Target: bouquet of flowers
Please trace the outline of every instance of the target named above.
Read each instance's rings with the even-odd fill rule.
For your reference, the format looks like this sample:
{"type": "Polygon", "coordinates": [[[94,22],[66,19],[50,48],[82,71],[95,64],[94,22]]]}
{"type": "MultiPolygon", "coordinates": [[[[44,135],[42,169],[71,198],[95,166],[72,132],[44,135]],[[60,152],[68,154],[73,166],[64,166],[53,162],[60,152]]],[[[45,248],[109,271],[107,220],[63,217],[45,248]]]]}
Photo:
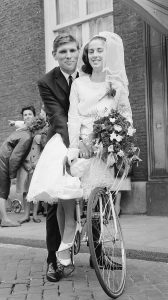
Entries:
{"type": "Polygon", "coordinates": [[[100,157],[106,162],[108,167],[115,165],[120,169],[126,161],[130,166],[133,162],[137,162],[141,160],[139,157],[139,148],[135,147],[135,134],[136,130],[127,119],[123,116],[116,110],[111,110],[110,115],[99,118],[94,122],[93,126],[93,130],[92,141],[94,154],[100,157]]]}

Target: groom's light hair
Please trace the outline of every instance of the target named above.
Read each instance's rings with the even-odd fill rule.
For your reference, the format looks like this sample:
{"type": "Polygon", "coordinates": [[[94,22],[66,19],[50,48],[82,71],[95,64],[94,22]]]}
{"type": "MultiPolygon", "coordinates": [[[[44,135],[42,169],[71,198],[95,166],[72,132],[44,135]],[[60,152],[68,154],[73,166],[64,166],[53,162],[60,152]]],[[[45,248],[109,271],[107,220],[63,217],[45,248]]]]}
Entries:
{"type": "Polygon", "coordinates": [[[72,43],[70,42],[75,42],[77,46],[78,50],[79,48],[79,44],[75,37],[68,33],[61,33],[63,34],[59,34],[55,39],[53,43],[53,49],[52,54],[55,55],[57,51],[58,47],[62,46],[63,44],[72,43]]]}

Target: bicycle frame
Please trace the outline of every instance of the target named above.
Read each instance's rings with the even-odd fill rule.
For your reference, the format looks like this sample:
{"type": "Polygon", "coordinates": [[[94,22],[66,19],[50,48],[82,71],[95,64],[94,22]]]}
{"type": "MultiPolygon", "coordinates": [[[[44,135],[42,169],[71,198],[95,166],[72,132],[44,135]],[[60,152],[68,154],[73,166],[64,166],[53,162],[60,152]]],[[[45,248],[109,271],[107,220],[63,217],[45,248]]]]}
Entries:
{"type": "Polygon", "coordinates": [[[81,234],[82,230],[81,215],[80,206],[80,202],[81,200],[80,199],[76,199],[76,217],[77,227],[80,234],[81,234]]]}

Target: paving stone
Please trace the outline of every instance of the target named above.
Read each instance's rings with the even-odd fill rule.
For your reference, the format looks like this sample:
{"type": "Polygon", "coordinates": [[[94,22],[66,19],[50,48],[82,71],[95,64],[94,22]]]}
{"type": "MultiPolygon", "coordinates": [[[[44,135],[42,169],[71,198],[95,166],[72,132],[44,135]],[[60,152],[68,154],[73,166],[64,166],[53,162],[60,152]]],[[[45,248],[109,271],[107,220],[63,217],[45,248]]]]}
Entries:
{"type": "MultiPolygon", "coordinates": [[[[137,295],[133,295],[129,296],[131,298],[128,300],[148,300],[148,297],[143,293],[138,293],[137,295]]],[[[159,298],[158,300],[160,300],[159,298]]]]}
{"type": "Polygon", "coordinates": [[[14,288],[13,289],[13,293],[16,293],[23,292],[23,291],[27,293],[27,284],[15,284],[14,288]]]}
{"type": "Polygon", "coordinates": [[[43,288],[42,286],[31,286],[33,287],[30,286],[29,290],[28,288],[28,293],[32,293],[31,294],[33,293],[42,294],[43,288]]]}
{"type": "Polygon", "coordinates": [[[35,286],[43,286],[44,282],[43,283],[43,278],[38,278],[40,279],[32,279],[30,282],[30,287],[35,286]]]}
{"type": "Polygon", "coordinates": [[[10,295],[11,294],[11,290],[13,289],[9,288],[2,288],[2,290],[0,286],[0,298],[2,294],[3,295],[10,295]]]}
{"type": "Polygon", "coordinates": [[[7,288],[11,289],[13,285],[14,284],[10,282],[8,283],[4,282],[3,284],[3,281],[0,285],[0,289],[7,288]]]}
{"type": "MultiPolygon", "coordinates": [[[[168,283],[166,284],[167,283],[163,284],[156,284],[156,287],[163,293],[168,295],[168,283]]],[[[168,298],[168,297],[167,296],[167,298],[168,298]]]]}
{"type": "Polygon", "coordinates": [[[6,300],[26,300],[27,296],[28,295],[23,294],[19,295],[18,294],[14,295],[10,295],[6,300]]]}
{"type": "MultiPolygon", "coordinates": [[[[0,247],[0,260],[7,263],[0,264],[4,269],[0,271],[0,300],[50,300],[87,300],[109,300],[109,298],[102,289],[93,270],[88,266],[89,254],[78,254],[76,261],[76,268],[72,275],[67,278],[65,278],[56,283],[47,282],[45,275],[46,265],[46,251],[42,249],[19,248],[21,255],[19,256],[17,247],[11,249],[9,245],[5,248],[5,246],[0,247]],[[7,276],[10,270],[12,270],[12,276],[7,276]],[[19,277],[14,275],[19,274],[19,277]]],[[[123,293],[118,299],[121,300],[168,300],[168,287],[167,283],[168,277],[168,265],[165,263],[127,259],[127,276],[125,289],[123,293]]]]}
{"type": "Polygon", "coordinates": [[[28,294],[27,298],[25,299],[28,300],[41,300],[42,298],[42,296],[37,294],[28,294]]]}

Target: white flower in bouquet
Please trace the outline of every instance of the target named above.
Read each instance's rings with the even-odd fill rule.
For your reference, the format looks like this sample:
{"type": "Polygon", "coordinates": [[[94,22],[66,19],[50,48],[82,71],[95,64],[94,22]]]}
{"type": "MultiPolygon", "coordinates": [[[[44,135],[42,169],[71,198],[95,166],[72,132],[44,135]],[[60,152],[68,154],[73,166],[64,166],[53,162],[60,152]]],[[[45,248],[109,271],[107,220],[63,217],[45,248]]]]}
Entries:
{"type": "Polygon", "coordinates": [[[115,120],[117,119],[113,118],[109,118],[109,119],[111,123],[115,123],[115,120]]]}
{"type": "Polygon", "coordinates": [[[120,132],[122,129],[123,128],[119,125],[114,125],[114,130],[117,130],[115,131],[120,132]]]}
{"type": "Polygon", "coordinates": [[[114,150],[113,144],[112,146],[111,144],[108,148],[108,152],[113,152],[114,150]]]}
{"type": "Polygon", "coordinates": [[[110,140],[113,141],[115,139],[116,140],[117,135],[113,132],[110,136],[110,140]]]}
{"type": "Polygon", "coordinates": [[[123,137],[120,135],[116,135],[116,138],[115,138],[117,142],[118,142],[122,141],[123,137]]]}
{"type": "Polygon", "coordinates": [[[117,154],[118,156],[123,157],[124,157],[125,154],[124,153],[121,149],[117,154]]]}
{"type": "Polygon", "coordinates": [[[127,136],[128,135],[129,136],[133,136],[136,131],[136,129],[131,126],[128,128],[127,136]]]}

